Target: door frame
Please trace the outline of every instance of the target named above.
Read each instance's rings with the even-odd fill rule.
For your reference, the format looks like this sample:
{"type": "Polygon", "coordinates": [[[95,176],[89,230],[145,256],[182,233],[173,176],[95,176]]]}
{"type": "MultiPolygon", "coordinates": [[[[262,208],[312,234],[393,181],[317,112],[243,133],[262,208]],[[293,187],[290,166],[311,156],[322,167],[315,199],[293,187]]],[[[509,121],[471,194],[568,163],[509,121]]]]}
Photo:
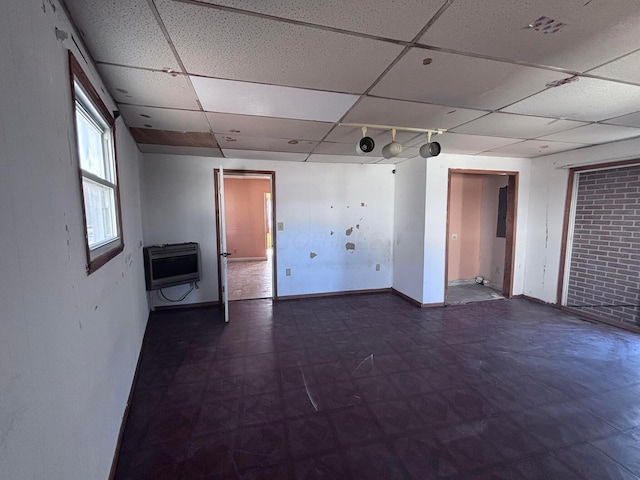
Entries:
{"type": "MultiPolygon", "coordinates": [[[[239,176],[257,176],[270,177],[271,208],[272,240],[272,247],[273,251],[272,262],[272,300],[278,299],[277,288],[277,248],[276,207],[276,171],[251,170],[229,169],[224,168],[223,172],[224,176],[228,175],[239,176]]],[[[216,232],[219,232],[221,218],[218,198],[217,193],[215,199],[216,232]]],[[[217,268],[218,280],[218,289],[219,299],[222,299],[221,270],[220,260],[218,260],[217,268]]],[[[215,192],[218,192],[218,174],[219,168],[214,168],[214,186],[215,192]]],[[[220,253],[220,236],[216,233],[216,244],[217,252],[220,253]]]]}
{"type": "Polygon", "coordinates": [[[449,168],[448,173],[447,199],[446,234],[445,261],[444,290],[444,304],[447,305],[448,283],[448,266],[450,234],[451,179],[453,174],[491,175],[508,176],[508,183],[507,208],[504,269],[502,294],[506,298],[513,298],[514,261],[516,244],[515,240],[517,230],[516,226],[517,222],[517,202],[519,194],[519,171],[495,170],[461,169],[449,168]]]}

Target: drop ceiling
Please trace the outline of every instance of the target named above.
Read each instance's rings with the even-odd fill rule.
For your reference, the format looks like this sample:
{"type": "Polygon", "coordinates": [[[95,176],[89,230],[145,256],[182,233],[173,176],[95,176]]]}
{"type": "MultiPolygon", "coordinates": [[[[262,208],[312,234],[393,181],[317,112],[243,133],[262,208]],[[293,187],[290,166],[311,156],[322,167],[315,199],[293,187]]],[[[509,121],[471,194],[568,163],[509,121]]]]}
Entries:
{"type": "Polygon", "coordinates": [[[362,131],[340,123],[375,124],[424,129],[448,129],[436,138],[445,153],[498,156],[536,157],[640,136],[640,11],[636,0],[538,0],[530,3],[507,0],[340,0],[313,2],[300,0],[65,0],[66,6],[123,117],[143,152],[306,162],[353,163],[396,163],[418,155],[419,146],[428,139],[423,134],[398,131],[396,139],[404,145],[403,153],[392,159],[382,158],[382,146],[392,140],[390,130],[369,130],[377,145],[370,155],[357,156],[354,149],[362,131]]]}

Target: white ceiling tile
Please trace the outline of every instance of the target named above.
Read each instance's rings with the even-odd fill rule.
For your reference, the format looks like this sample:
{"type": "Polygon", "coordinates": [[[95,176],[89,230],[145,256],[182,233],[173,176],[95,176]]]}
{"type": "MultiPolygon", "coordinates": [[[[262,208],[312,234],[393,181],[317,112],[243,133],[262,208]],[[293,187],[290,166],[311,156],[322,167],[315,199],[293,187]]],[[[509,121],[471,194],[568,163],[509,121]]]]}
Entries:
{"type": "Polygon", "coordinates": [[[470,108],[496,110],[544,89],[548,82],[567,77],[563,74],[541,69],[417,48],[413,48],[384,76],[371,93],[378,96],[470,108]],[[431,59],[431,63],[427,65],[422,64],[425,59],[431,59]]]}
{"type": "Polygon", "coordinates": [[[640,136],[640,128],[636,128],[620,126],[597,124],[592,124],[542,137],[538,139],[571,143],[593,144],[609,142],[636,137],[640,136]]]}
{"type": "Polygon", "coordinates": [[[359,97],[353,95],[271,85],[198,77],[191,77],[192,83],[204,109],[214,112],[276,117],[293,119],[337,122],[359,97]]]}
{"type": "Polygon", "coordinates": [[[251,150],[261,150],[282,152],[309,153],[313,150],[318,143],[314,141],[291,139],[283,139],[247,136],[232,134],[215,134],[216,139],[221,148],[226,149],[251,150]]]}
{"type": "Polygon", "coordinates": [[[191,88],[188,80],[185,76],[179,75],[175,77],[165,73],[110,65],[98,65],[97,67],[111,94],[118,103],[134,104],[146,106],[151,106],[197,110],[199,106],[194,92],[191,88]]]}
{"type": "Polygon", "coordinates": [[[303,153],[281,152],[249,150],[229,149],[223,149],[225,158],[240,159],[265,160],[305,162],[309,154],[303,153]]]}
{"type": "Polygon", "coordinates": [[[564,151],[573,150],[585,146],[581,144],[556,142],[536,140],[526,140],[521,142],[506,146],[487,151],[480,155],[519,157],[529,158],[556,153],[564,151]]]}
{"type": "Polygon", "coordinates": [[[143,107],[131,105],[120,105],[119,109],[129,127],[146,128],[184,132],[210,132],[209,125],[203,112],[149,107],[143,107]]]}
{"type": "Polygon", "coordinates": [[[552,88],[546,90],[502,110],[507,112],[588,121],[598,121],[626,114],[640,110],[640,86],[636,86],[592,78],[580,77],[578,81],[552,88]]]}
{"type": "Polygon", "coordinates": [[[363,93],[403,49],[400,45],[374,40],[247,15],[228,12],[206,7],[164,0],[156,0],[160,13],[188,73],[223,78],[353,93],[363,93]]]}
{"type": "Polygon", "coordinates": [[[517,139],[488,136],[467,135],[447,132],[432,138],[432,141],[437,141],[441,146],[441,153],[471,154],[477,154],[484,151],[493,149],[519,142],[517,139]]]}
{"type": "Polygon", "coordinates": [[[393,125],[401,127],[432,129],[449,129],[484,115],[486,112],[403,101],[377,98],[373,97],[364,97],[349,113],[344,119],[344,123],[358,123],[388,125],[393,125]]]}
{"type": "Polygon", "coordinates": [[[637,67],[640,65],[640,51],[635,52],[598,68],[589,71],[590,74],[621,80],[634,83],[640,83],[640,68],[637,67]]]}
{"type": "Polygon", "coordinates": [[[640,112],[636,112],[634,113],[609,119],[604,122],[604,123],[617,125],[637,127],[640,127],[640,112]]]}
{"type": "Polygon", "coordinates": [[[214,133],[232,134],[237,133],[244,135],[267,137],[312,140],[321,141],[325,136],[334,124],[326,122],[318,122],[302,120],[296,120],[268,117],[215,113],[207,112],[206,115],[210,123],[214,133]]]}
{"type": "Polygon", "coordinates": [[[263,0],[203,0],[207,3],[217,4],[293,20],[363,33],[383,37],[404,40],[412,40],[442,5],[443,0],[406,0],[389,4],[388,0],[360,0],[356,2],[346,2],[342,0],[328,0],[311,3],[307,0],[271,0],[267,2],[263,0]],[[389,15],[380,14],[389,10],[389,15]]]}
{"type": "Polygon", "coordinates": [[[619,0],[614,2],[598,0],[541,0],[515,3],[511,0],[466,0],[453,2],[421,39],[421,43],[445,48],[544,65],[559,67],[577,71],[584,71],[602,64],[640,47],[640,37],[637,33],[640,26],[640,18],[637,0],[619,0]],[[545,34],[527,27],[542,15],[567,24],[556,33],[545,34]]]}
{"type": "Polygon", "coordinates": [[[181,146],[174,146],[150,144],[138,144],[139,150],[144,153],[169,154],[174,155],[185,155],[211,157],[222,157],[222,153],[220,149],[216,148],[181,146]]]}
{"type": "Polygon", "coordinates": [[[159,69],[166,67],[179,71],[180,67],[153,14],[146,0],[65,0],[74,21],[83,33],[83,37],[96,61],[159,69]]]}
{"type": "Polygon", "coordinates": [[[457,133],[465,133],[477,135],[502,136],[524,139],[530,139],[578,127],[587,123],[567,120],[562,120],[544,117],[536,117],[503,113],[496,112],[472,121],[452,130],[457,133]]]}
{"type": "Polygon", "coordinates": [[[380,157],[361,156],[355,155],[350,156],[348,155],[333,155],[315,154],[311,154],[306,162],[329,163],[341,163],[362,164],[366,164],[377,163],[380,159],[380,157]]]}

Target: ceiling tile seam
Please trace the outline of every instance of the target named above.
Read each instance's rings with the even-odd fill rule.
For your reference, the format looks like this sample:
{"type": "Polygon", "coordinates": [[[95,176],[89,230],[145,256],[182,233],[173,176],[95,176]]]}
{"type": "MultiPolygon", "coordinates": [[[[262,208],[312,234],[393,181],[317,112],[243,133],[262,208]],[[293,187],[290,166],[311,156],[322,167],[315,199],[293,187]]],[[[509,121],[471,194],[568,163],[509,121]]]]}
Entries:
{"type": "MultiPolygon", "coordinates": [[[[415,43],[411,47],[472,58],[493,61],[512,65],[532,68],[575,76],[608,81],[635,86],[640,86],[640,82],[632,82],[620,79],[587,73],[596,68],[600,68],[600,66],[584,71],[572,70],[553,66],[522,61],[500,57],[495,57],[488,55],[452,49],[425,44],[415,43]]],[[[630,53],[633,53],[640,50],[639,49],[630,53]]]]}
{"type": "Polygon", "coordinates": [[[451,5],[454,0],[446,0],[440,7],[438,10],[425,25],[414,37],[410,43],[415,45],[418,41],[436,22],[445,12],[451,5]]]}
{"type": "Polygon", "coordinates": [[[171,0],[176,3],[180,3],[207,8],[253,17],[310,28],[328,31],[334,33],[338,33],[378,41],[404,46],[410,46],[411,42],[403,40],[380,36],[318,24],[315,23],[281,17],[228,6],[202,2],[197,0],[171,0]]]}
{"type": "Polygon", "coordinates": [[[585,71],[585,73],[590,72],[599,68],[601,68],[605,66],[620,60],[626,57],[634,54],[640,52],[640,48],[637,48],[625,54],[621,55],[602,64],[592,68],[585,71]]]}
{"type": "MultiPolygon", "coordinates": [[[[187,71],[174,43],[158,10],[154,0],[147,0],[147,3],[169,46],[182,72],[186,74],[187,71]]],[[[189,76],[187,76],[186,80],[200,110],[204,115],[204,110],[189,76]]],[[[220,145],[211,127],[209,120],[205,114],[205,119],[209,128],[209,132],[216,144],[220,145]]],[[[224,158],[224,153],[221,149],[221,154],[224,158]]]]}
{"type": "MultiPolygon", "coordinates": [[[[398,101],[410,103],[414,104],[425,105],[448,108],[458,110],[467,110],[476,112],[480,112],[488,114],[497,112],[495,110],[483,109],[477,108],[473,108],[462,106],[457,105],[441,104],[431,102],[416,100],[409,100],[402,98],[396,98],[372,94],[363,94],[370,98],[393,101],[398,101]]],[[[451,128],[457,128],[456,126],[451,128]]]]}

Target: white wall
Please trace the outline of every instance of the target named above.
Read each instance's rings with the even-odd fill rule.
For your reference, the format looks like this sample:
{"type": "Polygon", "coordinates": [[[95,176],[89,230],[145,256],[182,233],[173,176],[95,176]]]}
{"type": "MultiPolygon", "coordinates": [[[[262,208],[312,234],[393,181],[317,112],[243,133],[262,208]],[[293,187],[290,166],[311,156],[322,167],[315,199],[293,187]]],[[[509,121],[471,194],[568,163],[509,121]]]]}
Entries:
{"type": "MultiPolygon", "coordinates": [[[[73,41],[56,41],[54,26],[72,33],[59,5],[52,1],[3,2],[0,7],[0,62],[3,72],[0,99],[0,306],[0,477],[7,479],[104,479],[108,476],[147,318],[140,241],[142,237],[139,189],[139,152],[120,119],[117,123],[125,251],[89,277],[85,272],[85,256],[79,182],[72,126],[72,107],[66,48],[71,48],[73,41]]],[[[92,68],[87,73],[96,79],[92,68]]]]}
{"type": "Polygon", "coordinates": [[[426,162],[421,159],[412,159],[396,165],[394,210],[393,273],[393,286],[396,290],[421,303],[423,298],[424,256],[426,180],[426,162]]]}
{"type": "Polygon", "coordinates": [[[525,159],[443,154],[427,159],[426,209],[425,216],[426,232],[424,246],[424,271],[423,304],[436,304],[444,302],[444,285],[446,258],[446,230],[448,169],[467,169],[497,171],[519,171],[519,185],[516,227],[516,239],[513,292],[514,295],[522,294],[524,287],[524,273],[525,255],[528,247],[527,238],[530,172],[530,159],[525,159]]]}
{"type": "MultiPolygon", "coordinates": [[[[221,165],[225,168],[276,171],[276,222],[284,222],[284,231],[277,231],[277,265],[278,295],[283,296],[369,289],[389,288],[392,283],[392,246],[394,190],[393,165],[328,164],[193,157],[179,157],[171,155],[144,154],[144,240],[146,245],[189,241],[201,243],[203,273],[199,291],[195,290],[183,303],[218,301],[216,233],[213,169],[221,165]],[[355,250],[346,250],[346,242],[355,243],[355,250]],[[291,269],[291,276],[285,276],[286,269],[291,269]],[[376,272],[375,265],[380,263],[380,270],[376,272]],[[353,229],[351,235],[346,234],[347,229],[353,229]]],[[[163,290],[169,298],[179,298],[187,287],[179,286],[163,290]]],[[[168,304],[153,294],[152,299],[156,306],[168,304]]]]}
{"type": "Polygon", "coordinates": [[[556,302],[559,273],[564,212],[568,184],[569,168],[576,166],[640,158],[640,139],[633,139],[537,158],[532,161],[531,174],[531,190],[528,217],[529,248],[526,253],[526,270],[524,286],[524,294],[550,303],[556,302]]]}

